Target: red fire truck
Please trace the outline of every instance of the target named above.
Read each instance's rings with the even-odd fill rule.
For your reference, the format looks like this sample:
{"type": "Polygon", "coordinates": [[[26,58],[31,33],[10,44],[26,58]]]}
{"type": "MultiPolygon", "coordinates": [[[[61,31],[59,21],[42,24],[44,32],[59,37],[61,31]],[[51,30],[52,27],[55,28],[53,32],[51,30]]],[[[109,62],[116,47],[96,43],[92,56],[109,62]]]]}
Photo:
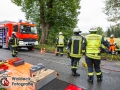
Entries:
{"type": "Polygon", "coordinates": [[[17,47],[27,47],[30,51],[34,46],[38,45],[38,36],[36,27],[34,23],[32,22],[24,21],[20,20],[19,22],[8,21],[4,21],[0,22],[0,47],[5,48],[9,48],[11,47],[9,41],[9,40],[11,36],[13,31],[17,33],[16,34],[19,40],[19,46],[17,47]]]}

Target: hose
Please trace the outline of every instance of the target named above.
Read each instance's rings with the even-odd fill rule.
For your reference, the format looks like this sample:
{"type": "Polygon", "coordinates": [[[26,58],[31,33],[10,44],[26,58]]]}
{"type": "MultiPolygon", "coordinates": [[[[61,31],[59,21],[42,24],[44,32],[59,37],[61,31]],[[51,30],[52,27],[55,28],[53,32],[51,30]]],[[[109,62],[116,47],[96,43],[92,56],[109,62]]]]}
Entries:
{"type": "Polygon", "coordinates": [[[120,72],[120,70],[115,70],[107,68],[101,67],[103,69],[115,72],[120,72]]]}
{"type": "MultiPolygon", "coordinates": [[[[103,67],[106,63],[106,60],[104,60],[104,64],[100,66],[102,67],[100,68],[107,70],[115,72],[120,72],[120,70],[116,70],[103,67]]],[[[115,64],[118,66],[118,64],[120,67],[120,64],[119,64],[116,62],[115,64]]],[[[118,60],[117,59],[117,61],[118,61],[118,60]]]]}
{"type": "MultiPolygon", "coordinates": [[[[103,67],[104,65],[105,67],[106,62],[107,62],[105,58],[103,62],[101,65],[100,65],[102,69],[104,69],[110,71],[116,72],[120,72],[120,70],[116,70],[103,67]]],[[[82,58],[82,66],[85,68],[87,68],[87,65],[84,58],[82,58]]],[[[114,63],[118,66],[120,66],[120,64],[117,63],[119,62],[114,63]]],[[[117,60],[118,62],[118,59],[117,60]]]]}

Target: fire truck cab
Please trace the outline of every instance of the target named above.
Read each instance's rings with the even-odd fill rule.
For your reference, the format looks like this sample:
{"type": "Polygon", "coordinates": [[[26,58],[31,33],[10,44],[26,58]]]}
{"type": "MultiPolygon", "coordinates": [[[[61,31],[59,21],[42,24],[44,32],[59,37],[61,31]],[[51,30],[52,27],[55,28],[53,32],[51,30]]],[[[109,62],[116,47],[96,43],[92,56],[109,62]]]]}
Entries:
{"type": "Polygon", "coordinates": [[[0,47],[5,48],[9,48],[11,47],[9,41],[13,31],[16,32],[17,38],[18,36],[19,43],[18,47],[20,48],[23,47],[27,47],[30,51],[34,46],[38,45],[38,36],[36,27],[34,23],[32,22],[24,21],[20,20],[19,22],[8,21],[4,21],[0,22],[0,47]]]}

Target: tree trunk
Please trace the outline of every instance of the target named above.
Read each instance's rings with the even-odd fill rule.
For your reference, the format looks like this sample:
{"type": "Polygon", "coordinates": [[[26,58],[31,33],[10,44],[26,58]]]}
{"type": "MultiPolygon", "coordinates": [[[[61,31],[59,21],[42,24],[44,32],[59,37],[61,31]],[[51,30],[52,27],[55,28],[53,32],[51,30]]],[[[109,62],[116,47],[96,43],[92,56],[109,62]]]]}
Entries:
{"type": "Polygon", "coordinates": [[[46,44],[47,43],[47,39],[49,27],[49,23],[42,23],[41,25],[42,33],[40,41],[40,44],[46,44]]]}
{"type": "MultiPolygon", "coordinates": [[[[40,44],[46,44],[47,43],[48,31],[50,28],[50,23],[49,22],[45,22],[44,12],[44,8],[43,4],[44,6],[43,2],[44,4],[43,0],[39,0],[40,6],[40,15],[41,29],[42,33],[40,41],[40,44]]],[[[52,8],[52,4],[53,0],[51,0],[47,3],[47,7],[49,11],[49,8],[52,8]]],[[[48,18],[50,14],[51,13],[48,13],[48,18]]]]}

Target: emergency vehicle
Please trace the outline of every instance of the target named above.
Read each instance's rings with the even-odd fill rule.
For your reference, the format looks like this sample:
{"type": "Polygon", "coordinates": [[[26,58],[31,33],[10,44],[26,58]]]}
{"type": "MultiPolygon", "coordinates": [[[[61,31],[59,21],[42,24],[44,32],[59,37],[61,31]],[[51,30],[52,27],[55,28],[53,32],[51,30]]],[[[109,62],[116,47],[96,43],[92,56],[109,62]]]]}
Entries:
{"type": "Polygon", "coordinates": [[[4,21],[0,22],[0,47],[4,48],[8,48],[10,49],[11,47],[9,41],[13,31],[16,32],[17,38],[18,36],[19,43],[18,47],[20,48],[23,47],[27,47],[30,51],[34,46],[38,45],[38,36],[36,26],[33,22],[24,21],[20,20],[19,22],[9,21],[4,21]]]}

